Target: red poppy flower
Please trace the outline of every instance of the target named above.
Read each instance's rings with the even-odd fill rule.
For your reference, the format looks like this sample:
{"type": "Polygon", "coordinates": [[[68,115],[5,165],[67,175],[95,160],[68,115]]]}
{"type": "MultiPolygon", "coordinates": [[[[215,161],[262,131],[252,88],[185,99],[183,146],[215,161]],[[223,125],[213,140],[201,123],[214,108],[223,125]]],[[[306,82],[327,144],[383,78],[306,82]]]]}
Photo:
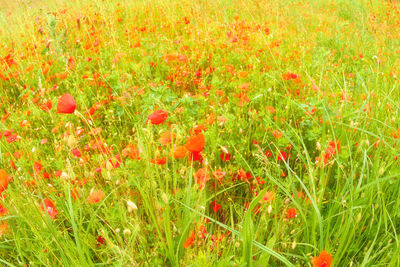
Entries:
{"type": "Polygon", "coordinates": [[[64,94],[59,98],[57,108],[57,113],[68,114],[70,114],[74,112],[76,107],[76,103],[75,100],[71,94],[64,94]]]}
{"type": "Polygon", "coordinates": [[[219,169],[214,172],[214,176],[217,178],[219,183],[221,184],[223,179],[226,174],[227,173],[223,171],[219,169]]]}
{"type": "Polygon", "coordinates": [[[315,256],[311,261],[311,262],[313,265],[313,267],[330,267],[333,260],[331,255],[327,252],[326,251],[322,251],[320,254],[320,256],[315,256]]]}
{"type": "Polygon", "coordinates": [[[291,219],[296,217],[297,213],[296,209],[292,208],[289,208],[286,213],[286,217],[287,219],[291,219]]]}
{"type": "Polygon", "coordinates": [[[6,140],[8,143],[12,143],[16,141],[18,138],[17,134],[13,134],[13,135],[8,136],[6,140]]]}
{"type": "Polygon", "coordinates": [[[203,158],[200,152],[191,152],[190,155],[190,159],[192,162],[199,161],[201,163],[203,162],[203,158]]]}
{"type": "Polygon", "coordinates": [[[325,165],[328,161],[330,159],[337,154],[337,153],[340,148],[340,143],[339,141],[335,143],[334,141],[330,141],[328,146],[326,150],[326,152],[324,158],[324,163],[325,165]]]}
{"type": "Polygon", "coordinates": [[[58,213],[52,200],[47,198],[43,200],[41,204],[41,209],[43,212],[47,212],[47,213],[51,219],[55,219],[57,217],[58,213]]]}
{"type": "Polygon", "coordinates": [[[10,130],[5,130],[4,132],[4,136],[7,137],[11,135],[14,130],[12,129],[10,130]]]}
{"type": "Polygon", "coordinates": [[[211,204],[212,210],[213,208],[214,213],[217,213],[220,209],[222,207],[219,203],[218,205],[214,200],[211,204]]]}
{"type": "Polygon", "coordinates": [[[167,160],[167,159],[166,157],[162,157],[162,158],[151,159],[150,162],[154,164],[162,165],[166,164],[167,160]]]}
{"type": "Polygon", "coordinates": [[[8,211],[0,202],[0,216],[3,216],[7,214],[8,212],[8,211]]]}
{"type": "Polygon", "coordinates": [[[115,156],[113,156],[110,158],[105,162],[104,161],[103,167],[109,170],[114,169],[112,168],[117,168],[119,167],[121,162],[122,162],[121,157],[119,154],[115,156]]]}
{"type": "Polygon", "coordinates": [[[265,152],[265,156],[269,157],[268,158],[272,156],[272,152],[268,150],[265,152]]]}
{"type": "Polygon", "coordinates": [[[277,159],[281,161],[285,161],[287,160],[287,156],[286,152],[282,151],[280,151],[278,155],[277,159]]]}
{"type": "Polygon", "coordinates": [[[103,238],[100,234],[97,239],[97,246],[100,247],[100,246],[105,244],[105,238],[103,238]]]}
{"type": "Polygon", "coordinates": [[[163,110],[157,110],[148,116],[148,119],[152,124],[157,125],[162,123],[168,118],[168,114],[167,111],[163,110]]]}
{"type": "Polygon", "coordinates": [[[72,152],[72,154],[76,157],[81,157],[81,153],[79,149],[75,148],[72,152]]]}
{"type": "Polygon", "coordinates": [[[49,100],[47,101],[40,106],[40,107],[43,111],[47,111],[51,110],[52,106],[53,108],[53,103],[49,100]]]}
{"type": "Polygon", "coordinates": [[[231,154],[230,153],[226,153],[222,152],[220,155],[221,160],[224,161],[230,161],[231,157],[231,154]]]}
{"type": "Polygon", "coordinates": [[[35,162],[33,167],[34,167],[35,174],[36,173],[40,173],[43,168],[42,164],[39,162],[35,162]]]}

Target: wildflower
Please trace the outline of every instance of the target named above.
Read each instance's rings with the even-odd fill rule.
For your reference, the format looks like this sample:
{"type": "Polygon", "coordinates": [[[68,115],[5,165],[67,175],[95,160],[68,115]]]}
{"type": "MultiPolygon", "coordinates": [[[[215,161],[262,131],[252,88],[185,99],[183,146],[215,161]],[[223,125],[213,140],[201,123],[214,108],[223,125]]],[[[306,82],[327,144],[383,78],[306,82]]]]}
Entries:
{"type": "Polygon", "coordinates": [[[174,134],[169,131],[168,131],[164,133],[163,133],[158,140],[159,143],[163,145],[167,145],[171,144],[172,140],[175,138],[175,134],[174,134]]]}
{"type": "Polygon", "coordinates": [[[199,161],[201,163],[203,160],[203,158],[200,152],[191,152],[190,155],[190,159],[192,162],[199,161]]]}
{"type": "Polygon", "coordinates": [[[7,214],[8,212],[8,211],[0,202],[0,216],[3,216],[7,214]]]}
{"type": "Polygon", "coordinates": [[[81,157],[81,153],[79,149],[75,148],[72,152],[72,154],[76,157],[81,157]]]}
{"type": "Polygon", "coordinates": [[[207,128],[202,124],[198,124],[200,125],[196,125],[191,129],[189,131],[190,134],[198,134],[207,130],[207,128]]]}
{"type": "Polygon", "coordinates": [[[315,256],[311,261],[311,262],[313,265],[313,267],[330,267],[333,259],[332,258],[332,257],[328,252],[324,251],[322,251],[319,256],[315,256]]]}
{"type": "Polygon", "coordinates": [[[6,232],[8,228],[8,224],[7,223],[3,221],[0,225],[0,237],[2,237],[6,232]]]}
{"type": "Polygon", "coordinates": [[[184,147],[186,146],[179,146],[174,149],[174,158],[183,158],[183,157],[187,156],[189,151],[184,147]]]}
{"type": "Polygon", "coordinates": [[[51,199],[47,198],[43,200],[41,204],[41,210],[46,213],[47,211],[47,213],[51,219],[55,219],[57,217],[58,213],[58,212],[55,207],[55,205],[51,199]]]}
{"type": "Polygon", "coordinates": [[[265,108],[266,112],[267,112],[271,114],[272,114],[276,113],[276,109],[275,108],[271,106],[268,106],[265,108]]]}
{"type": "Polygon", "coordinates": [[[226,174],[227,173],[223,171],[219,169],[214,172],[214,176],[217,178],[219,183],[221,184],[223,179],[226,174]]]}
{"type": "Polygon", "coordinates": [[[199,168],[201,169],[198,169],[195,176],[196,176],[196,182],[199,186],[200,188],[204,188],[205,186],[206,180],[207,182],[210,178],[209,174],[208,173],[204,168],[199,168]]]}
{"type": "Polygon", "coordinates": [[[267,191],[262,198],[259,203],[262,204],[267,202],[271,202],[275,199],[276,195],[276,193],[272,191],[267,191]]]}
{"type": "Polygon", "coordinates": [[[299,76],[293,73],[289,72],[282,74],[283,81],[284,80],[286,80],[297,79],[299,76]]]}
{"type": "Polygon", "coordinates": [[[88,203],[93,204],[100,202],[105,196],[105,193],[101,190],[94,191],[92,190],[87,199],[88,203]]]}
{"type": "Polygon", "coordinates": [[[270,157],[272,156],[272,152],[268,150],[265,152],[265,156],[269,158],[270,157]]]}
{"type": "Polygon", "coordinates": [[[286,152],[282,151],[280,151],[278,155],[277,159],[281,161],[285,161],[287,160],[287,156],[286,152]]]}
{"type": "Polygon", "coordinates": [[[231,154],[229,153],[222,152],[220,155],[221,160],[224,161],[230,161],[231,157],[231,154]]]}
{"type": "Polygon", "coordinates": [[[190,136],[185,145],[186,149],[190,151],[191,152],[201,152],[204,148],[205,143],[205,139],[203,134],[196,134],[198,135],[190,136]]]}
{"type": "Polygon", "coordinates": [[[101,247],[99,246],[104,245],[106,240],[105,241],[105,237],[104,239],[100,234],[97,239],[97,247],[101,247]]]}
{"type": "Polygon", "coordinates": [[[207,234],[207,230],[205,226],[204,225],[200,225],[198,232],[198,236],[200,239],[204,239],[206,234],[207,234]]]}
{"type": "Polygon", "coordinates": [[[74,112],[76,107],[76,103],[75,100],[71,94],[64,94],[59,98],[57,108],[57,113],[68,114],[70,114],[74,112]]]}
{"type": "Polygon", "coordinates": [[[167,158],[165,157],[160,157],[162,158],[151,159],[150,162],[154,164],[161,165],[162,165],[166,164],[167,160],[167,158]]]}
{"type": "Polygon", "coordinates": [[[297,216],[297,212],[296,209],[292,208],[289,208],[286,213],[286,218],[289,219],[295,218],[297,216]]]}
{"type": "Polygon", "coordinates": [[[213,208],[214,213],[217,213],[220,209],[222,207],[219,203],[218,205],[215,200],[211,203],[212,210],[213,208]]]}
{"type": "Polygon", "coordinates": [[[276,130],[274,130],[272,134],[273,134],[274,138],[278,139],[282,137],[284,135],[282,133],[276,130]]]}
{"type": "Polygon", "coordinates": [[[331,141],[328,146],[326,150],[326,152],[324,158],[324,163],[325,165],[328,161],[330,159],[337,154],[337,153],[340,148],[340,144],[339,140],[338,142],[331,141]]]}
{"type": "Polygon", "coordinates": [[[12,143],[16,141],[17,141],[18,137],[19,138],[17,134],[13,134],[9,136],[8,136],[6,140],[8,143],[12,143]]]}
{"type": "Polygon", "coordinates": [[[192,231],[191,235],[188,237],[184,244],[184,248],[186,249],[191,246],[193,245],[195,237],[195,233],[196,232],[192,231]]]}
{"type": "Polygon", "coordinates": [[[0,170],[0,194],[7,188],[9,181],[9,177],[5,170],[1,169],[0,170]]]}
{"type": "Polygon", "coordinates": [[[148,121],[155,125],[161,124],[168,118],[168,114],[167,111],[161,110],[157,110],[148,116],[148,121]]]}
{"type": "Polygon", "coordinates": [[[41,172],[43,168],[42,164],[39,162],[35,162],[33,167],[36,174],[41,172]]]}
{"type": "Polygon", "coordinates": [[[121,162],[122,162],[121,157],[119,154],[115,156],[113,156],[110,158],[105,162],[104,161],[103,167],[107,169],[108,170],[110,170],[114,168],[118,168],[119,167],[121,162]]]}
{"type": "Polygon", "coordinates": [[[129,200],[128,199],[127,204],[128,212],[131,212],[138,209],[138,208],[135,203],[129,200]]]}
{"type": "Polygon", "coordinates": [[[122,156],[125,157],[129,156],[131,159],[135,159],[139,160],[140,158],[140,152],[136,145],[134,144],[128,144],[122,151],[122,156]]]}
{"type": "Polygon", "coordinates": [[[51,110],[52,106],[53,108],[53,103],[49,100],[47,101],[40,106],[40,107],[43,111],[47,111],[51,110]]]}

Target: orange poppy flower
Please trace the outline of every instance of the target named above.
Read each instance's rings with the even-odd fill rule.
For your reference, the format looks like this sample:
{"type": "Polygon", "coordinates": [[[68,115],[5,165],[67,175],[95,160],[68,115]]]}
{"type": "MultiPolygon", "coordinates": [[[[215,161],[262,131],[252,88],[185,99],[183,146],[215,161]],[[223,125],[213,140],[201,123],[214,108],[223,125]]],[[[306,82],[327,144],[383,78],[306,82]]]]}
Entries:
{"type": "Polygon", "coordinates": [[[92,191],[89,195],[87,199],[88,203],[93,204],[100,202],[105,197],[105,193],[101,190],[96,190],[98,191],[92,191]]]}
{"type": "Polygon", "coordinates": [[[184,244],[184,248],[186,249],[192,245],[193,245],[195,238],[195,233],[196,232],[192,231],[191,235],[188,237],[184,244]]]}
{"type": "Polygon", "coordinates": [[[205,143],[205,139],[203,134],[196,134],[198,135],[191,136],[187,141],[185,145],[186,149],[190,151],[191,152],[201,152],[204,148],[205,143]]]}
{"type": "Polygon", "coordinates": [[[202,168],[198,169],[195,176],[196,176],[196,183],[200,186],[198,187],[203,188],[205,187],[205,183],[210,179],[210,177],[206,169],[202,168]]]}
{"type": "Polygon", "coordinates": [[[189,152],[186,148],[185,146],[179,146],[175,148],[174,153],[174,158],[179,158],[177,159],[183,158],[187,156],[189,152]]]}
{"type": "Polygon", "coordinates": [[[9,181],[9,177],[5,170],[1,169],[0,170],[0,194],[7,188],[9,181]]]}
{"type": "Polygon", "coordinates": [[[171,144],[172,140],[175,138],[175,134],[174,134],[169,131],[168,131],[164,133],[163,133],[158,140],[162,145],[167,145],[171,144]]]}
{"type": "Polygon", "coordinates": [[[323,250],[320,254],[320,256],[315,256],[311,261],[311,262],[313,265],[313,267],[330,267],[333,259],[332,258],[332,257],[328,252],[324,251],[323,250]]]}
{"type": "Polygon", "coordinates": [[[262,204],[268,202],[270,202],[274,200],[276,196],[276,193],[272,191],[267,191],[262,198],[259,203],[262,204]]]}
{"type": "Polygon", "coordinates": [[[273,134],[274,138],[278,139],[282,137],[284,135],[282,133],[276,130],[274,130],[272,134],[273,134]]]}
{"type": "Polygon", "coordinates": [[[6,222],[2,222],[0,225],[0,236],[1,238],[3,234],[4,235],[8,228],[8,224],[6,222]]]}
{"type": "Polygon", "coordinates": [[[196,125],[191,129],[189,131],[190,134],[198,134],[202,132],[207,130],[207,128],[202,124],[198,124],[200,125],[196,125]]]}
{"type": "Polygon", "coordinates": [[[140,152],[136,145],[134,144],[128,144],[122,151],[122,153],[121,153],[123,157],[127,157],[128,156],[132,159],[140,159],[140,152]]]}

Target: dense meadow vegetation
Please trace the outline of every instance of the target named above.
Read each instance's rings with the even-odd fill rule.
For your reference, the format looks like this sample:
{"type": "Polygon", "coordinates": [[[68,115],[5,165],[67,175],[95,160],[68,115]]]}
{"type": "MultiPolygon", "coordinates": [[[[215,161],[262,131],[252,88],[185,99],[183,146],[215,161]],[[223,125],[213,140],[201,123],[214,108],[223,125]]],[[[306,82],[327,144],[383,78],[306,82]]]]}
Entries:
{"type": "Polygon", "coordinates": [[[400,168],[399,163],[400,147],[400,3],[372,0],[282,0],[225,0],[211,1],[165,0],[53,1],[1,1],[0,8],[0,266],[396,266],[400,266],[400,168]]]}

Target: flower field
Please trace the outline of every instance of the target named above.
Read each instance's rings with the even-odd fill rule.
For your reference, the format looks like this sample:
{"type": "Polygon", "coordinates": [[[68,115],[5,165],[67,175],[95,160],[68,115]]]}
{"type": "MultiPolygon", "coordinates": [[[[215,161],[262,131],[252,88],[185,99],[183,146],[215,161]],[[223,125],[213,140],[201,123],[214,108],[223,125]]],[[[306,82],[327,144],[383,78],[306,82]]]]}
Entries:
{"type": "Polygon", "coordinates": [[[400,101],[400,3],[395,1],[361,0],[348,1],[342,0],[220,0],[216,1],[130,0],[47,0],[0,2],[0,266],[314,266],[400,266],[400,101]]]}

